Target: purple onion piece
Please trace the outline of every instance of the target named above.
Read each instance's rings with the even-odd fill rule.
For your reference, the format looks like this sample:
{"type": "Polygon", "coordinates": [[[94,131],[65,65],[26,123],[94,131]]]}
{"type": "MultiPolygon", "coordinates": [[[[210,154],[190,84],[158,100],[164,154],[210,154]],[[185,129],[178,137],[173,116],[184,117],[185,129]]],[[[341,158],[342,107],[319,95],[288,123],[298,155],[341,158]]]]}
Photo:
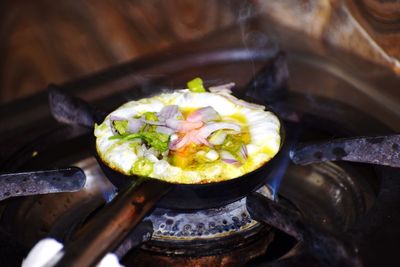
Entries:
{"type": "Polygon", "coordinates": [[[180,138],[178,138],[172,141],[170,141],[169,145],[169,149],[174,150],[176,149],[176,145],[181,141],[180,138]]]}
{"type": "Polygon", "coordinates": [[[154,125],[159,125],[164,126],[165,124],[165,122],[163,121],[151,121],[141,118],[140,120],[145,123],[147,124],[154,125]]]}
{"type": "Polygon", "coordinates": [[[157,113],[157,117],[158,116],[160,121],[165,121],[168,119],[175,118],[175,119],[180,115],[182,115],[180,111],[179,112],[179,107],[176,105],[169,105],[164,107],[163,107],[160,112],[157,113]]]}
{"type": "Polygon", "coordinates": [[[221,160],[227,163],[237,166],[241,166],[241,164],[230,152],[223,150],[221,151],[220,152],[221,160]]]}
{"type": "Polygon", "coordinates": [[[223,161],[227,163],[235,166],[238,167],[242,166],[242,163],[236,160],[224,159],[220,159],[223,161]]]}
{"type": "Polygon", "coordinates": [[[129,119],[125,118],[118,116],[114,115],[110,115],[110,121],[119,121],[127,120],[129,119]]]}
{"type": "Polygon", "coordinates": [[[177,138],[177,139],[170,142],[169,147],[172,150],[176,150],[180,149],[180,148],[185,146],[190,140],[190,138],[186,135],[181,138],[177,138]]]}
{"type": "Polygon", "coordinates": [[[141,120],[137,119],[132,119],[128,120],[128,122],[127,129],[129,133],[135,133],[139,131],[143,124],[143,122],[141,120]]]}
{"type": "Polygon", "coordinates": [[[209,147],[213,147],[213,143],[212,145],[207,139],[203,138],[200,137],[200,138],[197,139],[201,142],[199,143],[201,143],[209,147]]]}
{"type": "Polygon", "coordinates": [[[188,115],[187,120],[192,122],[197,121],[209,122],[210,121],[218,120],[220,119],[220,115],[218,113],[213,107],[209,106],[201,108],[200,108],[194,111],[188,115]]]}
{"type": "Polygon", "coordinates": [[[241,157],[244,159],[247,159],[248,157],[248,153],[247,146],[244,144],[242,144],[242,145],[239,152],[241,157]]]}
{"type": "Polygon", "coordinates": [[[165,121],[165,125],[170,128],[176,131],[181,127],[184,122],[184,121],[171,118],[165,121]]]}
{"type": "Polygon", "coordinates": [[[231,89],[234,87],[235,87],[235,83],[231,82],[232,83],[224,84],[222,85],[209,87],[208,90],[212,93],[222,93],[220,92],[228,93],[232,93],[231,89]]]}
{"type": "Polygon", "coordinates": [[[157,132],[162,133],[167,135],[171,135],[172,134],[176,132],[172,129],[168,127],[162,126],[157,126],[156,129],[157,132]]]}
{"type": "Polygon", "coordinates": [[[203,137],[201,138],[206,138],[212,133],[215,131],[223,129],[228,129],[236,131],[240,131],[241,129],[242,128],[238,125],[234,123],[222,122],[213,122],[215,123],[210,123],[200,129],[199,136],[203,137]]]}
{"type": "Polygon", "coordinates": [[[216,131],[211,135],[209,139],[209,143],[212,145],[221,145],[225,141],[227,134],[225,131],[216,131]]]}
{"type": "Polygon", "coordinates": [[[223,161],[230,164],[238,163],[238,161],[234,159],[220,159],[223,161]]]}

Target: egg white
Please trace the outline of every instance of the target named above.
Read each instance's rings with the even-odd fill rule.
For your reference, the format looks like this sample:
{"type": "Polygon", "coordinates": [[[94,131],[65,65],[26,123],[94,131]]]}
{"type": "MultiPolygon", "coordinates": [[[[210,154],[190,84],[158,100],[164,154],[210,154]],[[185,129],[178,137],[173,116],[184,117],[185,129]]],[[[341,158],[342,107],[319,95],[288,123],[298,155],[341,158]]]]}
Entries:
{"type": "Polygon", "coordinates": [[[280,129],[280,123],[277,117],[273,113],[257,108],[249,107],[238,104],[225,97],[225,96],[213,93],[194,93],[187,90],[178,90],[170,93],[165,93],[136,101],[131,101],[124,104],[107,116],[103,123],[97,126],[94,133],[96,137],[96,146],[98,154],[102,160],[110,167],[126,175],[136,175],[130,171],[135,162],[138,158],[129,142],[123,142],[119,140],[109,140],[109,137],[114,136],[110,126],[110,116],[113,115],[125,118],[129,118],[145,112],[159,112],[165,105],[177,105],[182,109],[191,109],[212,106],[222,117],[240,115],[246,122],[241,121],[242,126],[247,126],[250,136],[250,142],[247,146],[248,154],[248,158],[242,166],[238,167],[219,160],[193,170],[184,169],[170,164],[165,160],[160,160],[155,157],[149,158],[154,164],[152,173],[148,176],[173,183],[191,184],[196,183],[207,183],[230,179],[237,177],[254,170],[268,161],[279,151],[281,142],[280,129]]]}

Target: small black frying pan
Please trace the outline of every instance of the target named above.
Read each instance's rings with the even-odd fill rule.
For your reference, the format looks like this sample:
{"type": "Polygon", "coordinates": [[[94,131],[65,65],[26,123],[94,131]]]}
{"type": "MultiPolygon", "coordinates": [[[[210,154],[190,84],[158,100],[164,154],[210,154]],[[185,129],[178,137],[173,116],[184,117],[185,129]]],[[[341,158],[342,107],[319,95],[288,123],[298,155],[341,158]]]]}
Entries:
{"type": "MultiPolygon", "coordinates": [[[[128,176],[112,169],[105,164],[97,154],[95,147],[95,139],[94,134],[91,134],[91,140],[98,162],[106,176],[117,188],[121,189],[126,187],[134,181],[142,184],[141,190],[155,190],[147,185],[150,180],[159,184],[158,189],[160,194],[168,192],[156,206],[165,208],[185,210],[191,210],[212,208],[225,205],[242,198],[266,183],[270,179],[273,174],[272,170],[281,163],[284,157],[288,155],[287,147],[285,142],[283,126],[281,126],[281,138],[282,136],[281,148],[277,155],[264,165],[254,171],[237,178],[225,181],[202,184],[176,184],[164,182],[160,180],[148,177],[128,176]]],[[[59,121],[65,123],[85,126],[93,130],[94,123],[100,123],[104,120],[105,116],[104,112],[98,111],[82,100],[66,94],[52,85],[49,89],[49,99],[52,115],[59,121]]]]}
{"type": "MultiPolygon", "coordinates": [[[[288,149],[285,139],[283,127],[281,125],[281,134],[282,140],[280,150],[277,155],[268,162],[254,171],[237,178],[230,180],[205,184],[173,184],[149,177],[127,176],[110,168],[96,155],[99,163],[105,174],[114,185],[120,189],[118,196],[93,220],[82,230],[83,236],[76,240],[71,242],[62,260],[58,262],[57,266],[89,266],[101,259],[102,255],[116,247],[131,230],[141,221],[143,217],[155,207],[185,210],[192,210],[218,207],[235,201],[246,196],[266,183],[274,175],[274,171],[288,155],[288,149]]],[[[84,126],[93,129],[94,123],[101,123],[105,116],[104,112],[98,111],[82,100],[66,94],[56,87],[52,85],[49,89],[49,99],[52,115],[59,121],[65,123],[84,126]]],[[[95,138],[92,133],[91,137],[94,148],[95,138]]]]}

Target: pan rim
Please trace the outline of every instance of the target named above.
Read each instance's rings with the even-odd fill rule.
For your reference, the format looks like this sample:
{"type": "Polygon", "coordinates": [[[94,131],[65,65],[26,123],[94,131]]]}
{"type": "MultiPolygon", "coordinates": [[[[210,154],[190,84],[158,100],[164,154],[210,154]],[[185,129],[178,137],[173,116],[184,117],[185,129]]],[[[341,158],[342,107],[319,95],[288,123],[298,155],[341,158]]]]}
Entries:
{"type": "Polygon", "coordinates": [[[258,172],[259,170],[267,167],[278,158],[281,154],[284,146],[286,142],[286,133],[284,125],[282,119],[267,105],[263,105],[266,109],[268,111],[274,114],[278,120],[280,124],[279,134],[281,139],[279,149],[275,155],[269,160],[265,162],[257,168],[249,172],[237,177],[220,181],[216,181],[205,183],[174,183],[170,182],[160,179],[147,176],[131,175],[127,175],[113,168],[106,163],[99,154],[97,150],[96,141],[94,134],[92,134],[92,139],[94,140],[95,152],[96,157],[103,164],[110,169],[129,180],[149,179],[153,180],[183,189],[185,188],[190,189],[197,188],[199,189],[217,185],[227,185],[235,183],[239,183],[240,181],[244,180],[258,172]]]}

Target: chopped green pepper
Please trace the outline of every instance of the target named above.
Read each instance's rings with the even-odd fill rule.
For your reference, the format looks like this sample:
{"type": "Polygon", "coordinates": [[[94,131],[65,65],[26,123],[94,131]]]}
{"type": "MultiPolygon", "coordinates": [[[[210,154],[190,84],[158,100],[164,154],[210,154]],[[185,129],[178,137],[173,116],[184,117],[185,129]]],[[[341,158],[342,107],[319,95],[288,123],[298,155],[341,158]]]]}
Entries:
{"type": "Polygon", "coordinates": [[[170,137],[169,135],[157,132],[140,132],[138,133],[128,134],[122,135],[120,136],[116,135],[109,137],[109,140],[120,139],[124,140],[125,141],[129,141],[137,138],[141,138],[148,146],[152,147],[161,152],[168,150],[169,139],[170,137]]]}
{"type": "Polygon", "coordinates": [[[141,137],[146,143],[148,145],[152,147],[161,152],[168,150],[169,136],[169,135],[161,133],[155,132],[145,132],[141,133],[142,137],[141,137]]]}
{"type": "Polygon", "coordinates": [[[194,79],[188,82],[187,85],[188,89],[192,92],[206,92],[206,91],[203,85],[203,81],[202,79],[197,77],[197,78],[194,79]]]}
{"type": "Polygon", "coordinates": [[[151,174],[153,171],[153,165],[155,164],[146,158],[142,157],[142,158],[137,159],[133,166],[131,170],[132,173],[143,176],[147,176],[151,174]]]}
{"type": "Polygon", "coordinates": [[[117,134],[123,135],[127,133],[127,129],[128,121],[126,120],[122,120],[120,121],[114,121],[112,122],[114,129],[119,133],[117,134]]]}
{"type": "Polygon", "coordinates": [[[143,113],[144,116],[147,121],[159,121],[159,119],[156,114],[156,112],[147,112],[143,113]]]}
{"type": "Polygon", "coordinates": [[[242,137],[241,134],[236,134],[234,135],[228,134],[225,139],[222,145],[215,146],[220,150],[225,150],[232,154],[235,158],[240,159],[239,154],[241,147],[244,143],[241,137],[242,137]]]}

